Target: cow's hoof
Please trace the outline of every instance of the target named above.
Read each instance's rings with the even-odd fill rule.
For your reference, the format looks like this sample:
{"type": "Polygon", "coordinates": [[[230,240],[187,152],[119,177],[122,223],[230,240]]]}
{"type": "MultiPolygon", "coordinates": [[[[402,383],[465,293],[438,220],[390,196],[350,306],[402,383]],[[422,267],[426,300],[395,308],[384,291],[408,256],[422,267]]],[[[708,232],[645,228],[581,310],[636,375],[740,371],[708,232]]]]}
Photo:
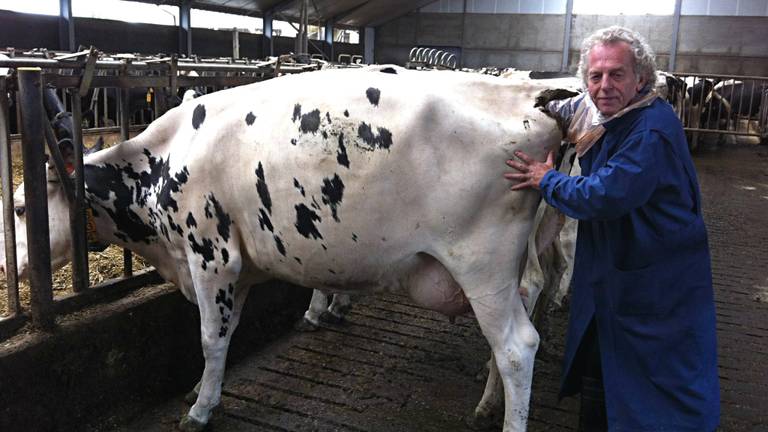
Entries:
{"type": "Polygon", "coordinates": [[[187,404],[191,406],[192,405],[196,402],[199,395],[199,394],[196,390],[192,390],[185,395],[184,400],[187,404]]]}
{"type": "Polygon", "coordinates": [[[199,421],[193,418],[186,414],[182,419],[179,424],[179,430],[186,432],[203,432],[206,426],[206,424],[199,421]]]}
{"type": "Polygon", "coordinates": [[[327,324],[337,325],[342,324],[345,320],[343,316],[337,316],[327,311],[324,311],[320,316],[320,321],[327,324]]]}
{"type": "Polygon", "coordinates": [[[503,426],[503,416],[494,415],[482,416],[477,416],[475,413],[466,417],[464,423],[473,431],[500,430],[503,426]]]}
{"type": "Polygon", "coordinates": [[[294,325],[294,330],[302,332],[313,332],[318,330],[319,326],[311,322],[305,318],[303,318],[294,325]]]}

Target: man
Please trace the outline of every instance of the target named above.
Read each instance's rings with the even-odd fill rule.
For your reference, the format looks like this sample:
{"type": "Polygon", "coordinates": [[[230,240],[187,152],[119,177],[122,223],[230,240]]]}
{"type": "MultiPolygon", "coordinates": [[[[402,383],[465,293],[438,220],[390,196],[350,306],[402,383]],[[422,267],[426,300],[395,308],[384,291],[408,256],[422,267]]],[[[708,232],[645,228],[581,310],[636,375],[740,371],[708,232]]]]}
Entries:
{"type": "Polygon", "coordinates": [[[719,389],[716,358],[715,317],[709,253],[697,181],[681,125],[670,106],[652,93],[655,65],[651,49],[637,33],[619,26],[599,30],[584,41],[579,68],[589,95],[547,105],[548,110],[571,124],[569,136],[575,139],[582,175],[571,177],[552,169],[552,154],[543,164],[520,152],[506,164],[518,171],[504,175],[517,183],[511,189],[539,189],[547,203],[579,221],[570,316],[560,397],[582,392],[580,430],[712,432],[719,423],[719,389]]]}

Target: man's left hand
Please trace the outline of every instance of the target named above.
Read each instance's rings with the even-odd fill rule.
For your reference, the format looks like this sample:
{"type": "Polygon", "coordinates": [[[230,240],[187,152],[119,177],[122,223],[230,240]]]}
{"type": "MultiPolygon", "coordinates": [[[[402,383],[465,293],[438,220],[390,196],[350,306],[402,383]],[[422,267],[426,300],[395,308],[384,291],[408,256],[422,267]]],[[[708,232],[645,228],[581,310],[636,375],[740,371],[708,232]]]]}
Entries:
{"type": "Polygon", "coordinates": [[[539,162],[529,156],[523,152],[518,150],[514,153],[521,161],[517,161],[512,159],[506,161],[507,165],[519,171],[519,173],[507,173],[503,176],[508,180],[520,182],[512,186],[510,190],[518,190],[528,188],[532,188],[540,190],[540,183],[545,174],[550,170],[554,168],[554,151],[550,151],[545,162],[539,162]]]}

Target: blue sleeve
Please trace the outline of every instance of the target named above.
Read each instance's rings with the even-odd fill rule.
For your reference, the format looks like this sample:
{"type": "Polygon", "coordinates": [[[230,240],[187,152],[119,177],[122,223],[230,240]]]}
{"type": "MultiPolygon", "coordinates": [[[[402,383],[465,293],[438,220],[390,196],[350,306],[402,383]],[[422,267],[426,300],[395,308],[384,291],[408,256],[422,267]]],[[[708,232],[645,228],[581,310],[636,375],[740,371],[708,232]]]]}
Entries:
{"type": "Polygon", "coordinates": [[[606,164],[588,176],[569,176],[551,169],[543,178],[540,185],[543,197],[551,205],[571,217],[580,220],[607,220],[617,218],[646,203],[656,188],[658,183],[663,141],[656,131],[645,129],[626,138],[618,147],[616,151],[606,164]]]}

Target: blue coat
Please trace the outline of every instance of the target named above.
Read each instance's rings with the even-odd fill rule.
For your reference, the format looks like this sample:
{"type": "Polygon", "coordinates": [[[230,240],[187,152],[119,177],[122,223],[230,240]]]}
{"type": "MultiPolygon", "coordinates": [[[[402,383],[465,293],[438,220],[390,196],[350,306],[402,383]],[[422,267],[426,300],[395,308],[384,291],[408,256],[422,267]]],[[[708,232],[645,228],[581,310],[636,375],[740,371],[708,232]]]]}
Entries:
{"type": "Polygon", "coordinates": [[[719,388],[717,368],[715,314],[707,235],[702,216],[698,184],[681,125],[668,104],[658,99],[648,107],[637,109],[605,124],[606,134],[579,159],[583,175],[570,177],[553,170],[547,173],[540,184],[546,202],[579,221],[569,325],[564,363],[562,396],[578,392],[567,378],[580,342],[591,319],[596,320],[601,356],[609,431],[646,431],[711,432],[719,423],[719,388]]]}

